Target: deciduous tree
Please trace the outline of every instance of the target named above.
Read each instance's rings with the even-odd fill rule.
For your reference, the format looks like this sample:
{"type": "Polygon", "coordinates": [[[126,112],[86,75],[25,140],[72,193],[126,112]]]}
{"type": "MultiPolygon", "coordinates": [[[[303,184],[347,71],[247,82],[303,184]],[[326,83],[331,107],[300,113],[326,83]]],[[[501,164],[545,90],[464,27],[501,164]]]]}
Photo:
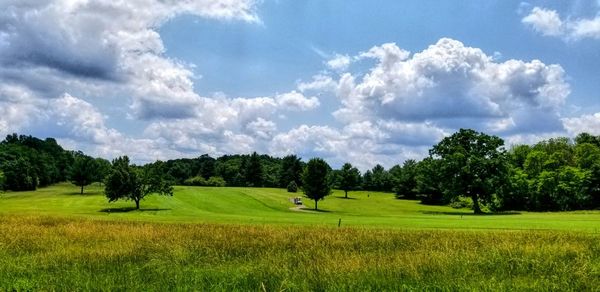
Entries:
{"type": "Polygon", "coordinates": [[[479,200],[490,201],[495,190],[499,188],[506,176],[506,164],[505,151],[503,147],[504,142],[501,138],[481,133],[468,129],[461,129],[457,133],[445,138],[430,151],[431,155],[439,157],[442,161],[441,170],[444,176],[443,185],[449,197],[466,196],[472,198],[474,212],[477,214],[482,213],[479,200]]]}
{"type": "Polygon", "coordinates": [[[106,197],[112,202],[122,199],[127,200],[133,200],[136,205],[136,209],[139,209],[140,201],[149,195],[154,194],[169,196],[173,196],[173,190],[168,180],[165,180],[160,172],[156,168],[151,165],[138,169],[129,165],[129,159],[126,155],[118,158],[113,161],[111,171],[106,181],[105,190],[106,197]]]}
{"type": "Polygon", "coordinates": [[[84,187],[90,184],[96,180],[97,174],[97,166],[93,158],[80,153],[75,155],[73,164],[70,169],[69,180],[75,185],[80,187],[80,194],[83,194],[84,187]]]}
{"type": "Polygon", "coordinates": [[[360,173],[358,169],[354,167],[349,163],[345,163],[342,167],[339,173],[339,185],[340,189],[344,190],[345,194],[345,198],[348,198],[348,191],[354,190],[358,187],[360,180],[360,173]]]}
{"type": "Polygon", "coordinates": [[[307,164],[302,176],[303,180],[303,189],[305,196],[315,201],[315,210],[318,210],[318,201],[323,199],[331,193],[331,187],[329,179],[330,166],[322,159],[320,158],[312,158],[307,164]]]}

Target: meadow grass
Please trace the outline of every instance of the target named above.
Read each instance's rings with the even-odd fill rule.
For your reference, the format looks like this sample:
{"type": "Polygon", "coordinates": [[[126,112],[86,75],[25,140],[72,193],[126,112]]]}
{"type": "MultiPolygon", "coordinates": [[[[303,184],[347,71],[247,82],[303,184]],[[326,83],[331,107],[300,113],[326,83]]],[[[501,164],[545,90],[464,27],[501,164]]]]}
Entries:
{"type": "MultiPolygon", "coordinates": [[[[99,186],[92,186],[81,196],[71,184],[62,184],[32,192],[0,194],[0,290],[126,290],[149,291],[182,290],[225,291],[239,290],[282,291],[329,291],[436,290],[511,291],[515,290],[596,291],[600,290],[600,211],[549,213],[516,212],[481,216],[473,216],[470,210],[458,210],[443,206],[425,206],[416,201],[396,200],[391,193],[350,192],[351,199],[344,199],[337,191],[319,204],[320,212],[290,210],[289,198],[300,195],[277,189],[176,187],[174,197],[152,197],[142,202],[142,210],[131,210],[133,202],[107,203],[99,186]],[[336,227],[342,218],[342,228],[336,227]]],[[[308,209],[313,205],[304,199],[308,209]]]]}
{"type": "Polygon", "coordinates": [[[139,290],[143,291],[170,290],[320,291],[419,290],[472,290],[483,291],[518,290],[595,291],[600,287],[600,239],[597,234],[554,231],[397,230],[373,228],[338,228],[299,226],[199,223],[195,224],[175,224],[95,220],[27,215],[1,215],[0,220],[0,290],[139,290]]]}
{"type": "Polygon", "coordinates": [[[61,184],[31,192],[24,192],[0,194],[0,214],[15,214],[48,215],[85,218],[155,222],[204,223],[300,225],[321,226],[337,226],[341,218],[343,226],[374,228],[422,229],[427,228],[458,229],[493,229],[528,230],[532,229],[571,230],[600,233],[600,211],[554,212],[539,213],[535,212],[513,212],[480,216],[474,216],[471,210],[463,209],[455,209],[445,206],[425,206],[416,201],[395,199],[393,193],[349,192],[351,199],[344,199],[342,191],[336,191],[319,203],[320,212],[310,211],[314,204],[304,197],[303,202],[309,210],[302,212],[290,210],[293,205],[288,198],[303,195],[299,193],[289,193],[282,189],[250,188],[175,187],[174,197],[152,196],[141,202],[141,211],[130,210],[134,207],[134,202],[124,202],[108,203],[102,192],[101,186],[96,185],[87,188],[85,194],[80,195],[77,187],[69,184],[61,184]]]}

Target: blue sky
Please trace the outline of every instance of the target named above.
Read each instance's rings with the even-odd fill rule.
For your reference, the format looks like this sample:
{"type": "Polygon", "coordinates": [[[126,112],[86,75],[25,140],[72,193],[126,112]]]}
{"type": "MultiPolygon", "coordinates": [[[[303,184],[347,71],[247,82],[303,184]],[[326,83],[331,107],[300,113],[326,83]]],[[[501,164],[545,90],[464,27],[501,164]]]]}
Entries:
{"type": "Polygon", "coordinates": [[[364,170],[378,163],[388,167],[410,158],[422,158],[430,146],[463,126],[502,136],[508,143],[531,143],[554,136],[573,136],[582,131],[600,134],[600,73],[600,4],[596,1],[380,1],[374,1],[208,0],[173,1],[131,0],[123,3],[105,0],[80,1],[76,0],[22,1],[2,0],[0,16],[0,135],[14,132],[57,137],[66,147],[109,158],[127,154],[140,163],[152,160],[256,151],[280,156],[294,152],[306,159],[318,155],[336,166],[348,160],[364,170]]]}

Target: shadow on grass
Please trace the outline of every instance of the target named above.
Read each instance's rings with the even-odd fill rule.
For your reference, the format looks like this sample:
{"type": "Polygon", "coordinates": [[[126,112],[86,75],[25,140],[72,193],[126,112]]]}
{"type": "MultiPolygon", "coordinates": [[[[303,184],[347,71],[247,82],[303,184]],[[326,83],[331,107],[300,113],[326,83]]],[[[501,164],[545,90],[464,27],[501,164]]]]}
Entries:
{"type": "Polygon", "coordinates": [[[302,207],[303,208],[299,208],[299,210],[304,211],[310,212],[323,213],[329,213],[332,211],[324,210],[320,209],[316,210],[314,208],[302,207]]]}
{"type": "Polygon", "coordinates": [[[87,196],[91,196],[104,195],[104,193],[95,191],[97,192],[92,191],[88,192],[84,191],[84,193],[82,194],[79,192],[73,192],[65,193],[66,195],[75,196],[83,196],[81,197],[87,196]]]}
{"type": "Polygon", "coordinates": [[[109,213],[125,213],[133,211],[145,212],[150,211],[163,211],[172,210],[169,208],[143,208],[137,209],[134,207],[121,207],[119,208],[108,208],[102,209],[98,212],[109,213]]]}
{"type": "Polygon", "coordinates": [[[435,215],[449,215],[470,216],[487,216],[508,215],[519,215],[522,213],[518,212],[512,211],[503,212],[491,213],[485,213],[477,214],[473,213],[457,212],[448,211],[450,212],[434,211],[422,211],[420,212],[424,214],[435,215]]]}
{"type": "Polygon", "coordinates": [[[357,198],[352,197],[336,196],[334,197],[337,198],[342,199],[357,200],[357,198]]]}

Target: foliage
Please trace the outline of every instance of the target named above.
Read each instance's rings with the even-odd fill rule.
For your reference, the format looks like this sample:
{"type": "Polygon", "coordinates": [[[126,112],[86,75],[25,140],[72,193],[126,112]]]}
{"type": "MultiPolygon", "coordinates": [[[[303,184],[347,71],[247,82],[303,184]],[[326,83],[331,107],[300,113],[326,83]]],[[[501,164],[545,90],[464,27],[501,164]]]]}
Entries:
{"type": "Polygon", "coordinates": [[[122,199],[127,200],[133,200],[136,205],[136,209],[139,209],[139,202],[147,196],[155,193],[161,195],[172,196],[173,192],[172,186],[162,176],[155,165],[148,165],[140,169],[134,167],[129,165],[129,159],[126,155],[113,160],[111,171],[106,181],[105,192],[106,197],[112,202],[122,199]]]}
{"type": "Polygon", "coordinates": [[[194,176],[196,177],[189,178],[184,181],[183,184],[189,186],[206,186],[208,185],[207,181],[204,177],[200,176],[194,176]]]}
{"type": "Polygon", "coordinates": [[[418,163],[414,160],[410,159],[406,160],[401,168],[398,172],[395,182],[396,185],[394,189],[397,197],[400,198],[411,199],[415,199],[419,192],[418,187],[417,179],[418,173],[418,163]]]}
{"type": "Polygon", "coordinates": [[[6,181],[5,177],[4,172],[0,170],[0,191],[4,191],[5,189],[5,181],[6,181]]]}
{"type": "Polygon", "coordinates": [[[303,181],[303,189],[305,196],[315,201],[315,210],[318,210],[318,201],[323,199],[331,193],[331,185],[329,179],[330,166],[321,158],[312,158],[307,164],[302,177],[303,181]]]}
{"type": "Polygon", "coordinates": [[[418,163],[416,178],[415,178],[417,185],[417,192],[423,196],[421,200],[422,204],[435,205],[443,205],[448,203],[449,201],[448,197],[444,196],[444,190],[442,183],[443,178],[440,170],[442,161],[438,159],[434,159],[429,156],[418,163]]]}
{"type": "Polygon", "coordinates": [[[90,184],[95,181],[98,177],[98,166],[93,158],[82,154],[83,153],[79,153],[74,156],[74,160],[70,170],[69,176],[69,180],[75,185],[80,187],[80,194],[83,194],[84,190],[84,187],[90,184]]]}
{"type": "Polygon", "coordinates": [[[289,155],[281,158],[281,164],[279,173],[278,177],[279,181],[279,186],[284,187],[293,181],[298,185],[302,184],[301,183],[301,179],[303,168],[302,162],[301,162],[300,158],[295,155],[289,155]]]}
{"type": "Polygon", "coordinates": [[[225,181],[222,177],[216,176],[212,176],[208,179],[207,184],[208,186],[217,187],[224,187],[226,186],[226,182],[225,181]]]}
{"type": "Polygon", "coordinates": [[[354,167],[349,163],[345,163],[340,171],[339,176],[339,188],[345,192],[345,198],[348,198],[348,191],[354,190],[358,188],[360,181],[360,173],[358,169],[354,167]]]}
{"type": "Polygon", "coordinates": [[[73,159],[72,154],[58,145],[55,139],[49,138],[43,140],[30,136],[13,134],[7,136],[0,144],[0,170],[4,172],[6,189],[16,191],[34,190],[39,186],[45,186],[62,181],[67,180],[68,169],[71,164],[73,159]]]}
{"type": "Polygon", "coordinates": [[[287,186],[287,192],[296,193],[298,191],[298,187],[295,181],[292,180],[287,186]]]}
{"type": "Polygon", "coordinates": [[[471,130],[461,129],[460,131],[444,139],[430,150],[431,155],[439,157],[442,161],[440,170],[444,178],[442,182],[446,194],[451,197],[463,196],[470,197],[473,202],[473,209],[476,214],[481,212],[480,201],[491,202],[493,193],[502,185],[506,176],[505,153],[503,147],[504,141],[498,137],[489,135],[471,130]]]}
{"type": "Polygon", "coordinates": [[[263,187],[263,170],[261,160],[259,156],[256,152],[253,152],[251,156],[242,161],[247,162],[241,165],[246,167],[242,170],[245,176],[246,185],[250,187],[263,187]]]}

